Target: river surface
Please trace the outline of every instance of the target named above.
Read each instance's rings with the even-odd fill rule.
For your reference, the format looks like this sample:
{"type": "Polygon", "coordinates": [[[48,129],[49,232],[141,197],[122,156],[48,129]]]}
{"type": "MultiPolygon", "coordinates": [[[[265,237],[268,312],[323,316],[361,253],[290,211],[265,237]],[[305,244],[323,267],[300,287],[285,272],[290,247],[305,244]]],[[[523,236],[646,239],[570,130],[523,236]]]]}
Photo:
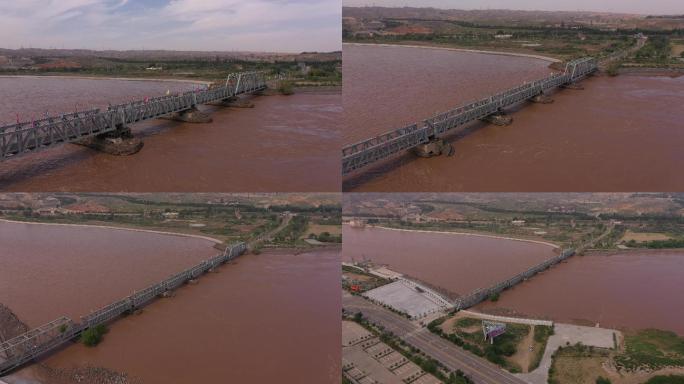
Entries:
{"type": "Polygon", "coordinates": [[[552,73],[547,61],[522,57],[505,56],[436,49],[393,46],[376,46],[344,44],[343,48],[344,123],[343,137],[345,144],[351,144],[424,119],[474,100],[552,73]]]}
{"type": "Polygon", "coordinates": [[[65,315],[78,322],[79,317],[133,293],[218,254],[211,241],[197,238],[142,232],[93,227],[13,223],[0,221],[0,302],[6,305],[24,322],[31,328],[39,326],[65,315]]]}
{"type": "Polygon", "coordinates": [[[202,276],[197,285],[187,285],[177,291],[174,297],[157,301],[146,307],[140,316],[130,316],[113,323],[103,342],[94,349],[78,344],[68,348],[45,361],[49,366],[64,368],[79,366],[99,366],[127,373],[146,384],[179,383],[339,383],[341,358],[339,317],[341,312],[339,250],[322,250],[298,254],[282,251],[268,251],[258,255],[244,255],[232,263],[223,266],[215,273],[202,276]]]}
{"type": "MultiPolygon", "coordinates": [[[[684,189],[684,177],[680,165],[684,163],[684,109],[680,108],[684,95],[684,78],[620,76],[614,78],[594,77],[583,81],[584,90],[562,90],[552,93],[554,104],[521,104],[512,111],[513,122],[511,126],[500,127],[478,122],[469,125],[467,130],[450,135],[456,155],[424,159],[408,154],[345,179],[345,190],[378,191],[614,191],[636,190],[653,191],[684,189]]],[[[441,111],[548,74],[547,62],[538,59],[416,48],[357,47],[344,45],[345,124],[343,136],[345,143],[355,142],[421,120],[441,111]]]]}
{"type": "Polygon", "coordinates": [[[454,294],[464,295],[478,288],[484,288],[510,277],[556,255],[555,249],[551,245],[483,236],[405,231],[399,231],[374,227],[356,228],[345,225],[343,229],[343,260],[357,262],[368,259],[379,265],[386,265],[393,270],[446,290],[454,294]]]}
{"type": "Polygon", "coordinates": [[[684,336],[684,298],[681,293],[684,273],[684,250],[665,251],[636,251],[606,255],[596,254],[584,256],[577,256],[502,293],[498,302],[485,302],[475,307],[479,310],[526,315],[533,317],[548,318],[561,322],[572,322],[581,324],[633,329],[654,328],[670,330],[684,336]]]}
{"type": "MultiPolygon", "coordinates": [[[[340,134],[338,125],[342,115],[342,94],[333,92],[297,93],[291,96],[245,97],[255,103],[255,108],[242,109],[208,106],[199,107],[212,115],[213,123],[195,124],[158,119],[132,125],[134,134],[144,139],[145,147],[136,155],[119,157],[97,152],[91,149],[71,144],[63,145],[38,153],[0,162],[0,189],[14,191],[110,191],[152,192],[165,191],[187,192],[326,191],[338,191],[340,183],[340,134]]],[[[18,112],[22,121],[43,117],[46,110],[51,114],[80,110],[165,94],[167,90],[175,92],[194,88],[195,84],[171,82],[48,78],[0,78],[0,122],[13,123],[18,112]]]]}

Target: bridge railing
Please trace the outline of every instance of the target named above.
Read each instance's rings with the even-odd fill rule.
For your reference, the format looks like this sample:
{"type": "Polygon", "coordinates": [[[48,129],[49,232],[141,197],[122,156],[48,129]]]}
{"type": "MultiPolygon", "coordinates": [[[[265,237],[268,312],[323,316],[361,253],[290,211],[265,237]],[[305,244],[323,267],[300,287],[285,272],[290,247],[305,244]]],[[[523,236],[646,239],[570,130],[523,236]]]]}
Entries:
{"type": "Polygon", "coordinates": [[[247,246],[243,241],[226,247],[223,253],[212,258],[201,262],[160,282],[97,310],[81,318],[78,324],[67,317],[63,317],[4,342],[0,344],[0,376],[44,354],[57,348],[87,329],[98,325],[108,323],[122,315],[141,307],[165,292],[174,289],[208,271],[244,253],[247,246]]]}
{"type": "Polygon", "coordinates": [[[191,109],[200,104],[212,103],[247,93],[257,92],[266,88],[265,74],[258,72],[246,72],[229,75],[224,85],[189,91],[180,94],[163,96],[110,106],[105,110],[95,109],[39,119],[31,122],[21,122],[0,127],[0,160],[27,153],[39,151],[61,143],[69,142],[113,131],[117,129],[137,122],[191,109]]]}
{"type": "Polygon", "coordinates": [[[422,124],[412,124],[347,146],[342,149],[342,173],[346,174],[400,152],[428,142],[432,138],[442,134],[454,128],[475,120],[491,115],[510,105],[529,99],[542,93],[547,90],[579,80],[597,69],[597,61],[593,58],[583,58],[566,63],[565,72],[553,74],[545,78],[509,89],[489,97],[472,102],[423,120],[422,124]]]}

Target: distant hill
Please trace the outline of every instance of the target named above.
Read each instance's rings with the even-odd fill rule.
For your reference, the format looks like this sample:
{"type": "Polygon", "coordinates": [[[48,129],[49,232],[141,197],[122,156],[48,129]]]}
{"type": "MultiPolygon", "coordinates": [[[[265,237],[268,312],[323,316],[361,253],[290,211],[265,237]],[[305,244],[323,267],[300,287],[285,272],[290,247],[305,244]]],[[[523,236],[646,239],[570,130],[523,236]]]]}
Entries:
{"type": "Polygon", "coordinates": [[[590,25],[627,29],[641,28],[646,29],[664,29],[668,30],[684,28],[684,19],[680,16],[652,16],[620,13],[577,11],[532,11],[497,9],[481,10],[470,10],[404,7],[343,7],[343,17],[367,20],[382,19],[408,19],[461,21],[491,25],[510,26],[534,26],[555,25],[563,23],[590,25]]]}
{"type": "Polygon", "coordinates": [[[12,49],[0,48],[0,56],[23,57],[57,57],[61,58],[70,57],[79,57],[84,58],[93,57],[111,59],[161,61],[166,60],[200,60],[233,59],[251,61],[330,61],[341,60],[341,52],[305,52],[297,54],[287,53],[254,52],[238,51],[181,51],[159,50],[126,50],[122,51],[110,50],[60,49],[28,48],[12,49]]]}

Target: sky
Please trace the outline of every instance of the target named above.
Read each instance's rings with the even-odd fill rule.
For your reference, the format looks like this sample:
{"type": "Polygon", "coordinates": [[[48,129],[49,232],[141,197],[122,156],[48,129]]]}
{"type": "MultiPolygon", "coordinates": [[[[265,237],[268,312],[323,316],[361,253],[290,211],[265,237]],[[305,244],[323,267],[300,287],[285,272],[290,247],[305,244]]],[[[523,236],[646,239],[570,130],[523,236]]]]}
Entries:
{"type": "Polygon", "coordinates": [[[343,0],[344,6],[365,6],[369,5],[393,7],[397,6],[430,7],[450,9],[505,9],[528,10],[569,11],[590,11],[643,14],[684,14],[684,0],[655,0],[649,1],[641,0],[542,0],[343,0]]]}
{"type": "Polygon", "coordinates": [[[333,51],[341,49],[341,0],[0,0],[0,47],[7,48],[33,47],[44,48],[137,50],[142,49],[242,51],[278,52],[333,51]]]}

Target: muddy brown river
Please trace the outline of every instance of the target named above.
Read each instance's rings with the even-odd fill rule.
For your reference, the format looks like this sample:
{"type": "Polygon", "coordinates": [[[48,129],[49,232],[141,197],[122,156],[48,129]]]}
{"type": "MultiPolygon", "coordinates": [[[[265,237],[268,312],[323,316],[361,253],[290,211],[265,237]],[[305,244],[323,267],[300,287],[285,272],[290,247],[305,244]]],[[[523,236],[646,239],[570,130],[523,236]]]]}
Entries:
{"type": "Polygon", "coordinates": [[[446,290],[454,294],[464,295],[478,288],[484,288],[512,276],[556,255],[556,249],[550,245],[484,236],[391,230],[375,227],[355,228],[345,225],[343,229],[343,260],[358,262],[367,259],[378,265],[386,265],[393,270],[446,290]]]}
{"type": "MultiPolygon", "coordinates": [[[[552,93],[554,104],[522,104],[514,108],[512,126],[499,127],[479,122],[469,125],[468,129],[450,135],[456,155],[424,159],[408,154],[345,179],[344,190],[371,191],[610,191],[641,190],[648,191],[679,190],[684,188],[684,175],[680,169],[684,159],[684,110],[680,107],[684,96],[684,78],[625,76],[600,77],[583,80],[584,90],[562,90],[552,93]]],[[[535,59],[428,49],[391,47],[363,47],[344,45],[345,112],[344,143],[355,142],[428,117],[435,113],[548,74],[547,62],[535,59]]]]}
{"type": "Polygon", "coordinates": [[[513,288],[502,293],[498,302],[485,302],[475,307],[479,310],[521,314],[533,317],[548,318],[561,322],[571,322],[580,324],[633,329],[652,328],[670,330],[684,336],[684,298],[681,294],[682,280],[684,273],[684,250],[679,250],[665,251],[636,251],[605,255],[576,256],[561,264],[513,288]]]}
{"type": "Polygon", "coordinates": [[[0,301],[14,311],[20,319],[32,327],[36,327],[66,315],[78,322],[79,317],[155,283],[218,254],[213,242],[197,238],[93,227],[14,223],[0,221],[0,252],[2,263],[0,270],[0,301]]]}
{"type": "MultiPolygon", "coordinates": [[[[51,368],[100,367],[126,373],[146,384],[235,382],[246,383],[338,383],[341,374],[339,341],[341,337],[339,325],[340,291],[339,249],[323,249],[308,252],[266,251],[259,255],[245,255],[211,273],[202,276],[197,284],[182,286],[172,298],[160,299],[145,307],[141,314],[122,318],[111,324],[103,342],[94,349],[74,344],[41,361],[51,368]]],[[[165,270],[179,271],[182,265],[200,257],[202,253],[215,254],[206,241],[178,237],[176,243],[161,235],[120,231],[45,226],[5,225],[1,226],[2,244],[11,240],[12,257],[9,270],[0,268],[0,291],[6,304],[31,324],[56,314],[79,313],[97,302],[131,292],[137,281],[155,280],[165,270]]],[[[8,378],[9,382],[26,379],[47,384],[51,383],[46,370],[31,365],[8,378]]]]}
{"type": "MultiPolygon", "coordinates": [[[[256,107],[245,109],[205,106],[199,108],[212,114],[213,122],[208,124],[194,124],[158,119],[132,125],[134,134],[143,138],[145,147],[136,155],[119,157],[97,152],[91,149],[71,144],[62,145],[45,151],[0,162],[0,189],[8,191],[110,191],[150,192],[165,191],[187,192],[338,191],[340,183],[340,140],[338,124],[342,116],[341,93],[333,91],[299,92],[291,96],[270,96],[248,97],[256,107]]],[[[86,109],[164,94],[168,90],[174,92],[194,88],[195,84],[169,82],[46,78],[0,78],[0,122],[13,123],[18,112],[22,121],[42,117],[46,110],[51,114],[86,109]]]]}

